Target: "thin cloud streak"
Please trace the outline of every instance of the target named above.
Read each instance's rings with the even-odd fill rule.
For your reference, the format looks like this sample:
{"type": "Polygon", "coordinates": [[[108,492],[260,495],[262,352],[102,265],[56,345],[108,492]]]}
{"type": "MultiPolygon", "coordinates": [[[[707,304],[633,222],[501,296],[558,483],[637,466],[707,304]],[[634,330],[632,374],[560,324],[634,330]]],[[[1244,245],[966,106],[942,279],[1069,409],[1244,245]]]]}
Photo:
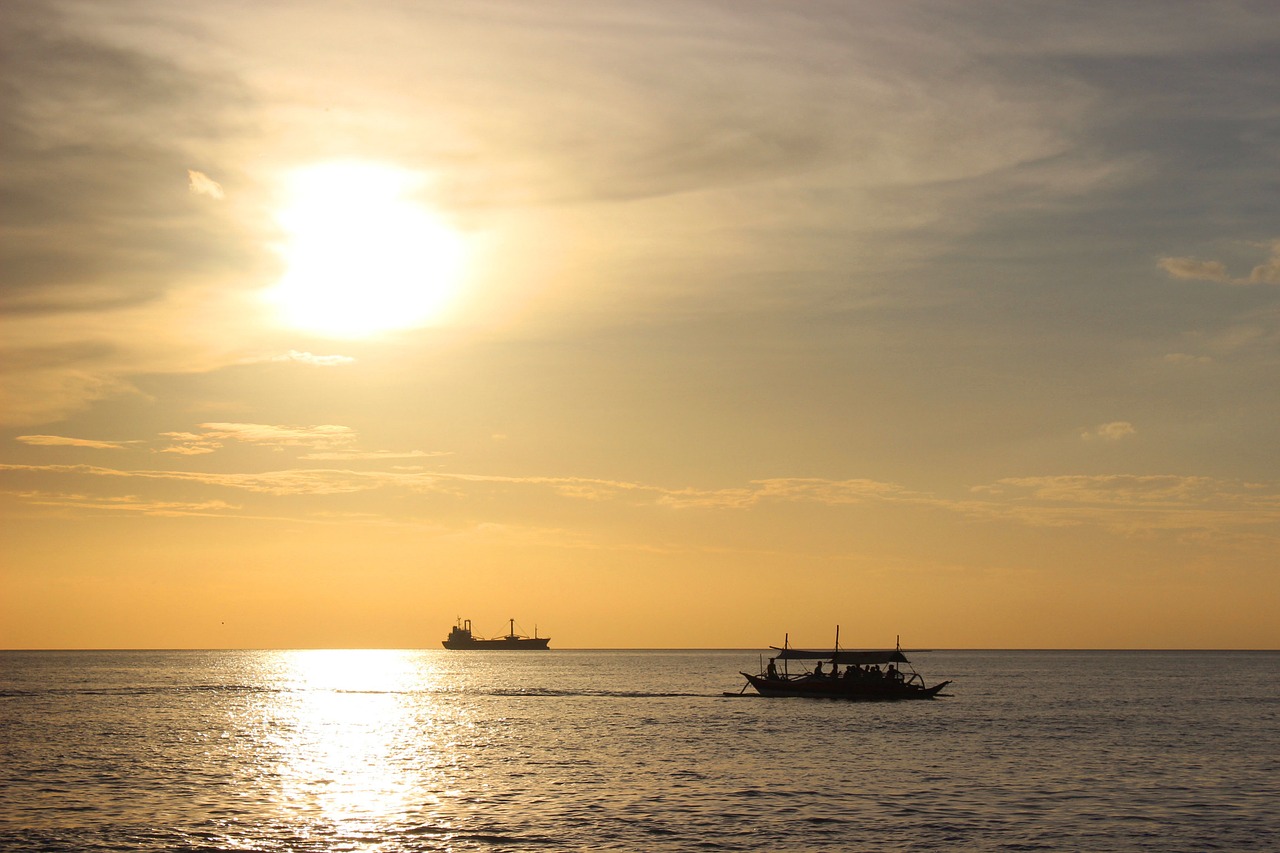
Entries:
{"type": "Polygon", "coordinates": [[[79,447],[97,449],[123,449],[127,443],[93,440],[51,435],[21,435],[16,437],[16,440],[28,445],[49,447],[60,446],[79,447]]]}
{"type": "Polygon", "coordinates": [[[352,364],[357,360],[352,357],[338,354],[322,355],[292,350],[285,354],[272,356],[265,360],[275,362],[298,362],[323,367],[328,367],[352,364]]]}
{"type": "Polygon", "coordinates": [[[419,450],[403,451],[387,451],[333,450],[301,454],[298,459],[319,461],[324,460],[336,461],[341,460],[397,460],[433,458],[452,455],[445,451],[437,451],[431,452],[419,450]]]}
{"type": "MultiPolygon", "coordinates": [[[[303,469],[246,474],[126,470],[86,465],[3,465],[0,470],[19,473],[184,483],[280,497],[333,496],[390,488],[402,489],[407,493],[443,495],[465,502],[494,487],[502,491],[543,490],[570,501],[605,502],[634,507],[651,506],[686,512],[748,512],[786,504],[813,504],[856,512],[859,505],[897,505],[1036,526],[1094,525],[1128,535],[1159,531],[1196,530],[1230,532],[1252,529],[1280,543],[1280,518],[1280,488],[1273,484],[1217,480],[1203,477],[1112,475],[1008,478],[970,490],[986,499],[952,498],[910,490],[896,484],[865,480],[837,481],[787,478],[759,481],[738,488],[699,490],[670,488],[644,483],[568,477],[517,477],[425,471],[361,471],[330,469],[303,469]]],[[[134,500],[125,495],[105,500],[134,500]]]]}
{"type": "Polygon", "coordinates": [[[356,433],[348,427],[334,425],[293,426],[235,423],[200,423],[201,433],[165,433],[164,437],[171,439],[175,444],[160,451],[185,455],[203,454],[216,451],[230,442],[273,447],[309,447],[324,450],[342,449],[356,442],[356,433]]]}

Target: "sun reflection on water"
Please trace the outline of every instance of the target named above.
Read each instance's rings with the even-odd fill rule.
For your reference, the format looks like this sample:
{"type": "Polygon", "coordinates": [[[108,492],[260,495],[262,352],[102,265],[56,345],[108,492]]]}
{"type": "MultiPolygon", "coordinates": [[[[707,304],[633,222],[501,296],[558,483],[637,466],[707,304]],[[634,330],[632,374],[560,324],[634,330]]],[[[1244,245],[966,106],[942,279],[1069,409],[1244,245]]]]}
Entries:
{"type": "Polygon", "coordinates": [[[350,840],[367,839],[392,827],[420,821],[445,782],[434,769],[450,762],[440,754],[450,747],[437,736],[442,727],[423,720],[437,704],[432,697],[439,677],[427,661],[411,652],[372,650],[310,651],[280,652],[280,704],[275,724],[278,795],[302,832],[314,831],[350,840]]]}

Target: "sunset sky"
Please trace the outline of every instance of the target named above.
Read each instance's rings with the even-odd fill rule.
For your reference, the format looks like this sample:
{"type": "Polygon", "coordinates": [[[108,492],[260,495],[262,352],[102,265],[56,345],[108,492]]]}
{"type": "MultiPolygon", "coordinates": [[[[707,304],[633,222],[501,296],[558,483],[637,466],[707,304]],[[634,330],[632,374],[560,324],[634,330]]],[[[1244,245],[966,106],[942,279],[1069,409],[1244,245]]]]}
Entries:
{"type": "Polygon", "coordinates": [[[1280,83],[1280,13],[1274,3],[878,2],[112,2],[5,2],[0,127],[2,358],[0,648],[436,647],[459,615],[493,636],[512,618],[563,647],[753,647],[829,643],[836,625],[851,646],[1143,648],[1280,648],[1280,83]]]}

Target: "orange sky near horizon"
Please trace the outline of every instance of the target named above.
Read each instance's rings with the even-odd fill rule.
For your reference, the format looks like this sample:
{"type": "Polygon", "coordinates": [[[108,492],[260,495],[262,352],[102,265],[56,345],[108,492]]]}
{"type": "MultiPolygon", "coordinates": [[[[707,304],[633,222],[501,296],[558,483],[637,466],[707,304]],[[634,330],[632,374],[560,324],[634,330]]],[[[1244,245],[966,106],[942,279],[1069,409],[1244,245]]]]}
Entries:
{"type": "Polygon", "coordinates": [[[783,641],[879,647],[996,648],[1280,648],[1280,219],[1274,79],[1280,76],[1280,18],[1265,6],[1040,6],[1034,21],[997,3],[629,4],[402,3],[198,7],[132,0],[8,5],[4,10],[0,291],[0,648],[436,648],[458,616],[497,636],[509,617],[562,648],[758,648],[783,641]]]}

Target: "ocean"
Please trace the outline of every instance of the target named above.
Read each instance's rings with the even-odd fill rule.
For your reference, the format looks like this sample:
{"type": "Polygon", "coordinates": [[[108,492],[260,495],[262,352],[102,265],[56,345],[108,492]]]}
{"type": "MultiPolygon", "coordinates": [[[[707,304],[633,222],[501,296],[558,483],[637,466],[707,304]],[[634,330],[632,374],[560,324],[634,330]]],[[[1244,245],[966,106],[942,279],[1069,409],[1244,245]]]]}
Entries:
{"type": "Polygon", "coordinates": [[[412,651],[82,651],[0,652],[0,849],[62,851],[713,851],[1044,850],[1139,851],[1280,850],[1280,652],[938,651],[911,656],[928,683],[953,679],[944,698],[921,702],[863,703],[721,695],[743,686],[738,671],[759,668],[760,651],[617,651],[465,652],[412,651]]]}

